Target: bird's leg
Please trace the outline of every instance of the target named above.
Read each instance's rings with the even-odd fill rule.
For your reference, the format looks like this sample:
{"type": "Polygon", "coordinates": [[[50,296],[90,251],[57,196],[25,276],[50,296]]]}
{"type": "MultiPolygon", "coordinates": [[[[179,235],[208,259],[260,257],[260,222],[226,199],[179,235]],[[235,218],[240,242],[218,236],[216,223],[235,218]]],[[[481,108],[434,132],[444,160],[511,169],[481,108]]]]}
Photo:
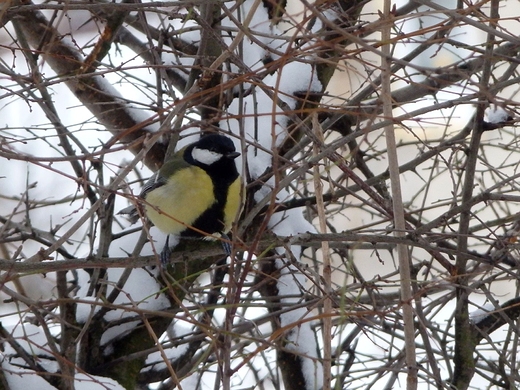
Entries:
{"type": "Polygon", "coordinates": [[[230,238],[224,233],[221,233],[220,239],[221,238],[222,247],[226,255],[227,256],[231,256],[231,252],[232,246],[230,242],[230,238]]]}
{"type": "Polygon", "coordinates": [[[160,254],[160,258],[161,264],[164,268],[165,267],[169,264],[171,255],[171,251],[172,252],[169,245],[169,235],[167,235],[166,241],[164,246],[160,254]]]}

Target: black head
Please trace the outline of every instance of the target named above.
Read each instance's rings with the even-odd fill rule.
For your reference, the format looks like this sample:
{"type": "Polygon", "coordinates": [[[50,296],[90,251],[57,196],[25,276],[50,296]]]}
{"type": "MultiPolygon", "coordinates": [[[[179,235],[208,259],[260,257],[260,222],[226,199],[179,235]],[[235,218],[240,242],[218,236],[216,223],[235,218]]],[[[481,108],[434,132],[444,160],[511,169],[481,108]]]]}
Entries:
{"type": "Polygon", "coordinates": [[[200,140],[187,147],[184,156],[185,160],[192,164],[208,169],[209,167],[222,165],[225,166],[231,164],[235,167],[234,159],[240,155],[236,150],[234,145],[231,139],[225,136],[216,134],[211,134],[201,138],[200,140]]]}

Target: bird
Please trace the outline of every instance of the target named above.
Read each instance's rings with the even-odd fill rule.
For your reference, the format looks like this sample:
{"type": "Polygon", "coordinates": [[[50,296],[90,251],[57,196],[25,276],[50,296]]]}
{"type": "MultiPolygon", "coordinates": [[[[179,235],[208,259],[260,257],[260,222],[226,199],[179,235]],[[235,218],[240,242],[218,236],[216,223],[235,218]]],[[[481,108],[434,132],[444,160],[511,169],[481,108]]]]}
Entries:
{"type": "MultiPolygon", "coordinates": [[[[141,201],[138,207],[145,212],[146,216],[159,230],[168,235],[165,245],[160,255],[162,265],[168,264],[170,257],[169,236],[200,238],[214,240],[227,237],[232,225],[242,208],[241,194],[242,190],[241,178],[238,172],[235,160],[240,154],[229,137],[218,134],[209,134],[181,149],[168,158],[161,167],[144,185],[139,196],[141,201]]],[[[141,214],[134,205],[120,211],[119,214],[128,214],[129,222],[136,222],[141,214]]],[[[230,246],[226,239],[222,241],[226,254],[230,255],[230,246]]]]}

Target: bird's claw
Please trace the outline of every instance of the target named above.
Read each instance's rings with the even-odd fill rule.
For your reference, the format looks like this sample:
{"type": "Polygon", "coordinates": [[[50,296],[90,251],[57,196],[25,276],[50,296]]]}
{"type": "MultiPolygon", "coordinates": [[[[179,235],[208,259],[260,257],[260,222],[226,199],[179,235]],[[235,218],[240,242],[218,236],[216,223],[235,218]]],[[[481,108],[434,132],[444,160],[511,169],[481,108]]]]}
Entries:
{"type": "Polygon", "coordinates": [[[172,251],[168,245],[165,245],[163,249],[160,254],[160,259],[162,268],[163,267],[165,267],[169,265],[172,251]]]}

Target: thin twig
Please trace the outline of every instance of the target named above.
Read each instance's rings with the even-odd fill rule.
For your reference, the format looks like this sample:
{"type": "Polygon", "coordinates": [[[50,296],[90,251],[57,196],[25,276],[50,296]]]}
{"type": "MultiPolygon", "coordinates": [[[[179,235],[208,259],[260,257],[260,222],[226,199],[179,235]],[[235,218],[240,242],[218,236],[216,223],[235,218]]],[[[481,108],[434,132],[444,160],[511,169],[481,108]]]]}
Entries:
{"type": "MultiPolygon", "coordinates": [[[[417,389],[418,377],[417,379],[418,368],[416,360],[414,316],[412,304],[413,298],[409,253],[406,244],[399,243],[397,247],[400,274],[401,292],[405,345],[405,356],[407,376],[407,390],[413,390],[417,389]]],[[[389,124],[385,128],[389,173],[393,203],[394,233],[395,237],[403,237],[406,233],[405,215],[402,198],[396,140],[393,125],[389,124]]],[[[391,94],[391,67],[389,57],[391,48],[389,44],[384,44],[381,49],[384,54],[381,58],[382,75],[381,79],[382,85],[383,114],[386,119],[393,117],[391,94]]],[[[384,0],[384,17],[387,22],[383,24],[382,33],[382,43],[389,42],[391,38],[392,16],[390,9],[391,0],[384,0]]]]}
{"type": "MultiPolygon", "coordinates": [[[[321,245],[323,260],[323,273],[324,295],[322,329],[323,333],[323,390],[330,390],[332,378],[331,374],[332,362],[332,353],[331,349],[332,337],[332,302],[331,297],[332,289],[331,264],[330,251],[328,241],[324,240],[321,245]]],[[[313,172],[316,201],[320,230],[323,235],[327,230],[326,214],[326,210],[323,198],[323,186],[320,175],[320,165],[315,163],[313,172]]],[[[323,141],[323,131],[320,127],[316,112],[312,116],[312,124],[316,137],[323,141]]],[[[319,145],[314,144],[313,151],[314,158],[319,152],[319,145]]]]}

